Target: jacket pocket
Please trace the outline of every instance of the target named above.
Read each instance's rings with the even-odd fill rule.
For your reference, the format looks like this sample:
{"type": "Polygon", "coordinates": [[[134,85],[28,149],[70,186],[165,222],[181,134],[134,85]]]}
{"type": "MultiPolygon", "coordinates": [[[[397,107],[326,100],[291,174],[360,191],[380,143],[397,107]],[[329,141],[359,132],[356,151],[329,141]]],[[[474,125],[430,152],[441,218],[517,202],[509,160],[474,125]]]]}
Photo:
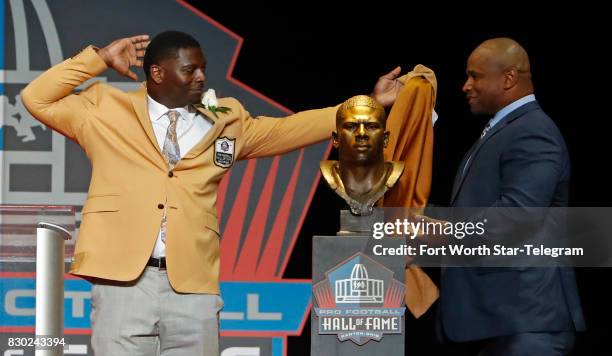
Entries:
{"type": "Polygon", "coordinates": [[[81,214],[85,214],[95,212],[111,212],[120,210],[120,197],[117,195],[98,195],[89,197],[86,201],[81,214]]]}

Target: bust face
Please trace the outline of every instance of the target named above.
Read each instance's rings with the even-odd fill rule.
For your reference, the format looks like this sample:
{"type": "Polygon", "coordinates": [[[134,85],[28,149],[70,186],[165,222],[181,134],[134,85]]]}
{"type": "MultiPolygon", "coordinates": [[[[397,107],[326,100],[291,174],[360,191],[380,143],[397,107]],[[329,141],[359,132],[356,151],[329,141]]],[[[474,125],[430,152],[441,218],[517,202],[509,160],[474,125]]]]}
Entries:
{"type": "Polygon", "coordinates": [[[337,132],[333,133],[334,141],[334,147],[339,150],[339,160],[342,162],[367,164],[383,160],[383,152],[388,140],[389,133],[385,131],[385,119],[383,110],[366,105],[358,105],[346,108],[340,107],[337,119],[337,132]]]}

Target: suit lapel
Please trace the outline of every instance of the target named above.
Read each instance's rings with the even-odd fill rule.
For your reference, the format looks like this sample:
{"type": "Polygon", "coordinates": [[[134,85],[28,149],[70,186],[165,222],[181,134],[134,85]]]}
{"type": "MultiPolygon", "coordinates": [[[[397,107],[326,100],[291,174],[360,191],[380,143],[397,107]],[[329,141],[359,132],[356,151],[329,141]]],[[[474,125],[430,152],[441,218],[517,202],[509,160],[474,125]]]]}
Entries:
{"type": "Polygon", "coordinates": [[[147,107],[147,95],[146,86],[144,83],[138,90],[128,93],[132,105],[138,120],[142,127],[150,143],[154,148],[154,150],[158,153],[156,161],[162,168],[166,169],[166,161],[161,152],[152,126],[147,107]]]}
{"type": "Polygon", "coordinates": [[[475,150],[479,143],[477,140],[470,148],[464,156],[460,164],[455,177],[453,184],[451,198],[452,196],[451,203],[453,202],[458,189],[462,181],[464,174],[467,170],[466,164],[468,159],[472,156],[475,150]]]}
{"type": "Polygon", "coordinates": [[[138,119],[150,142],[156,149],[161,155],[160,149],[158,145],[156,137],[152,127],[151,120],[148,113],[147,104],[147,97],[146,86],[143,84],[138,90],[130,93],[130,97],[133,107],[138,119]]]}
{"type": "Polygon", "coordinates": [[[485,143],[502,130],[510,123],[528,112],[539,108],[537,101],[536,101],[525,104],[510,113],[494,126],[487,134],[484,138],[480,139],[476,142],[474,144],[463,160],[456,175],[451,197],[451,205],[453,205],[463,183],[473,163],[476,159],[479,152],[485,143]]]}
{"type": "Polygon", "coordinates": [[[198,105],[197,104],[196,108],[205,120],[209,121],[213,125],[203,138],[181,159],[191,159],[196,157],[206,150],[214,141],[220,134],[224,128],[226,123],[225,120],[215,117],[213,113],[209,111],[198,105]]]}

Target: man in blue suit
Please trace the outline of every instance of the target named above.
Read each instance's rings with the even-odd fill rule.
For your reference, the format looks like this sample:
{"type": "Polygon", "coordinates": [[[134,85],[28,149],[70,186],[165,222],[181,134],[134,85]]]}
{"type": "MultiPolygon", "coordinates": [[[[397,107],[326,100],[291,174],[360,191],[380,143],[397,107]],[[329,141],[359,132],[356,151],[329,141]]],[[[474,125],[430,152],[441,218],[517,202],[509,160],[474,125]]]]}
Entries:
{"type": "MultiPolygon", "coordinates": [[[[472,113],[492,116],[480,138],[465,155],[456,175],[451,201],[452,207],[482,207],[500,209],[514,207],[548,207],[567,206],[570,171],[569,157],[563,137],[554,123],[543,111],[534,97],[528,55],[518,43],[508,38],[496,38],[484,42],[473,51],[467,62],[467,80],[463,86],[472,113]]],[[[573,269],[556,267],[539,268],[527,267],[457,267],[442,269],[441,280],[439,330],[448,341],[463,344],[453,344],[459,349],[474,350],[479,356],[492,355],[514,356],[523,355],[568,355],[574,347],[575,332],[585,329],[573,269]]]]}

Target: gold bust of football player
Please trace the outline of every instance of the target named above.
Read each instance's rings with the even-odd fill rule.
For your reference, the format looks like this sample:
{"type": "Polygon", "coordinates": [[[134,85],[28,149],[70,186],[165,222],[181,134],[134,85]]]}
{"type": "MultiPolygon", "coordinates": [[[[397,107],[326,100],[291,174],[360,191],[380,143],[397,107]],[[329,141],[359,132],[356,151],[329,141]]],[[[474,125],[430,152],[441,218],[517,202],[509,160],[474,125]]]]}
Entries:
{"type": "Polygon", "coordinates": [[[386,116],[383,106],[371,97],[364,95],[359,95],[346,100],[339,108],[336,115],[336,132],[332,133],[334,147],[338,150],[339,161],[322,161],[320,167],[323,177],[331,188],[348,203],[353,215],[367,215],[371,214],[373,206],[397,181],[403,172],[404,166],[403,162],[384,162],[383,151],[388,142],[390,132],[385,131],[386,121],[386,116]]]}

